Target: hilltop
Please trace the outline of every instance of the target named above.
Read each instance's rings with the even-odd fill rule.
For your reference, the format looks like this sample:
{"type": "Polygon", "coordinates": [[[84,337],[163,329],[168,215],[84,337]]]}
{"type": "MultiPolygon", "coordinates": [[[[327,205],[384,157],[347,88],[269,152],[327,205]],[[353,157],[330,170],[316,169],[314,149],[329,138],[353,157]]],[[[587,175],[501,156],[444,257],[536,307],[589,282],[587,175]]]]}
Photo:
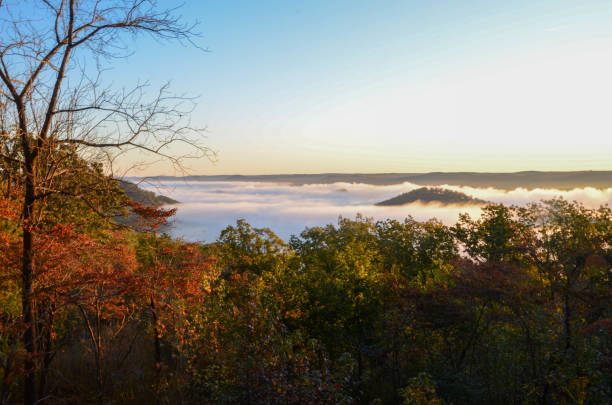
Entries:
{"type": "Polygon", "coordinates": [[[486,201],[474,198],[461,192],[438,188],[430,188],[424,187],[404,193],[390,199],[377,203],[378,206],[399,206],[416,202],[428,203],[437,202],[445,205],[452,204],[456,204],[465,205],[470,204],[477,205],[486,204],[486,201]]]}

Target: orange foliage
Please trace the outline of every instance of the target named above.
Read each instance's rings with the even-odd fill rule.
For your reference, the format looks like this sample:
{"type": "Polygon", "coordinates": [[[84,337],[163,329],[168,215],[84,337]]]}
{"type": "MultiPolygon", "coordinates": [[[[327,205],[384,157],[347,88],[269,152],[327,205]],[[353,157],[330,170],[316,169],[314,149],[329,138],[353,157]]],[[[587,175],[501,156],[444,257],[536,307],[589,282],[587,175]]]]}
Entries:
{"type": "Polygon", "coordinates": [[[137,264],[134,254],[120,233],[111,233],[108,241],[103,242],[73,231],[71,226],[58,224],[52,227],[49,231],[38,233],[35,242],[35,272],[36,292],[39,297],[51,294],[58,295],[68,304],[85,304],[101,299],[105,301],[109,308],[122,313],[121,304],[124,300],[123,295],[131,291],[137,283],[135,271],[137,264]]]}
{"type": "Polygon", "coordinates": [[[128,199],[124,201],[124,205],[129,208],[131,212],[137,215],[140,219],[137,223],[137,229],[144,231],[152,231],[158,229],[161,225],[166,224],[168,219],[176,213],[176,208],[170,209],[165,209],[157,207],[148,206],[133,200],[128,199]]]}

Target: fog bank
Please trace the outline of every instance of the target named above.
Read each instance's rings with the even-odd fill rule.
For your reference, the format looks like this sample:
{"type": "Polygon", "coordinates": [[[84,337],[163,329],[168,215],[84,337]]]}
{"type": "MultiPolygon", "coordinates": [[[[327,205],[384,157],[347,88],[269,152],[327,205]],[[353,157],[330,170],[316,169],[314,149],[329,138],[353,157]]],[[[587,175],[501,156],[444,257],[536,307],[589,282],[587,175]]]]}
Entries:
{"type": "MultiPolygon", "coordinates": [[[[349,183],[340,183],[296,186],[276,183],[255,182],[162,181],[154,185],[142,183],[141,187],[180,201],[171,232],[172,236],[191,241],[211,242],[217,238],[221,230],[242,218],[255,227],[268,227],[286,241],[291,235],[300,233],[306,227],[318,226],[336,222],[339,216],[354,218],[358,213],[378,220],[389,218],[402,220],[408,216],[420,221],[436,218],[446,224],[454,224],[460,213],[468,213],[474,217],[480,215],[481,207],[416,203],[397,207],[378,207],[373,204],[423,186],[408,183],[385,186],[349,183]]],[[[612,202],[612,189],[600,190],[592,188],[583,188],[566,191],[550,189],[538,189],[528,190],[519,188],[511,191],[492,189],[450,186],[440,186],[450,190],[459,191],[477,198],[495,203],[523,205],[560,196],[571,201],[578,201],[590,207],[594,207],[612,202]]]]}

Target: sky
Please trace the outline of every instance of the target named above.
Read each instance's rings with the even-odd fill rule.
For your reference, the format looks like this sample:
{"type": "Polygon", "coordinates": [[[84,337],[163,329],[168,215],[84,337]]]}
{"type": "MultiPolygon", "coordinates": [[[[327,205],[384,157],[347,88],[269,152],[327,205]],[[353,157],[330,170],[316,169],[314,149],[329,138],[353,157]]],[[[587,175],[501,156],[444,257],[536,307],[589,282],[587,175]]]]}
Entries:
{"type": "MultiPolygon", "coordinates": [[[[201,35],[195,42],[206,50],[142,38],[131,43],[134,53],[128,60],[117,62],[109,73],[118,84],[146,80],[158,86],[169,80],[175,92],[199,97],[192,118],[196,126],[206,127],[205,144],[218,153],[216,159],[186,162],[190,174],[256,174],[346,172],[512,171],[529,170],[612,170],[612,3],[608,1],[362,1],[261,1],[188,1],[178,11],[186,21],[198,21],[201,35]]],[[[167,167],[158,163],[132,175],[174,174],[167,167]]],[[[161,7],[175,7],[179,2],[159,0],[161,7]]]]}

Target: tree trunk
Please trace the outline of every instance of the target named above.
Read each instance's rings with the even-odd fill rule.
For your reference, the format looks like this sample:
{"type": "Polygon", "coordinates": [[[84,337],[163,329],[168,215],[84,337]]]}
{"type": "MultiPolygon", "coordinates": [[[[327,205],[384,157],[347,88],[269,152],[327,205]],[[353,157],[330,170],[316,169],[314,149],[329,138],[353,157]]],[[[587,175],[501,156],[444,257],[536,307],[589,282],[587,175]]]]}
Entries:
{"type": "Polygon", "coordinates": [[[572,347],[572,336],[571,319],[572,315],[570,301],[570,297],[571,285],[568,280],[564,293],[564,320],[565,342],[565,350],[566,354],[572,347]]]}
{"type": "Polygon", "coordinates": [[[99,305],[99,301],[97,301],[95,306],[96,310],[96,333],[95,348],[96,376],[98,391],[98,405],[103,405],[104,388],[104,384],[102,368],[102,355],[101,330],[102,327],[101,322],[101,310],[99,305]]]}
{"type": "Polygon", "coordinates": [[[23,230],[22,275],[22,314],[25,325],[25,331],[22,338],[24,347],[26,349],[24,385],[24,405],[33,405],[37,402],[37,397],[35,375],[35,363],[34,359],[35,351],[35,334],[33,310],[33,234],[32,221],[35,197],[35,186],[32,177],[32,166],[28,165],[26,169],[25,194],[24,198],[22,230],[23,230]]]}
{"type": "Polygon", "coordinates": [[[156,398],[156,402],[157,404],[161,403],[159,395],[160,387],[160,381],[162,368],[161,349],[161,341],[160,336],[159,323],[158,318],[156,312],[155,303],[153,297],[150,297],[150,307],[152,315],[154,344],[154,379],[156,398]]]}
{"type": "Polygon", "coordinates": [[[159,324],[154,301],[152,297],[150,299],[150,305],[152,316],[153,323],[154,341],[154,364],[155,376],[156,380],[160,376],[161,368],[161,345],[159,328],[159,324]]]}
{"type": "Polygon", "coordinates": [[[41,350],[44,354],[42,361],[42,365],[39,375],[38,396],[45,397],[47,380],[50,367],[54,357],[53,346],[53,330],[54,322],[55,306],[53,302],[49,303],[48,318],[46,328],[39,335],[42,341],[41,344],[41,350]]]}

